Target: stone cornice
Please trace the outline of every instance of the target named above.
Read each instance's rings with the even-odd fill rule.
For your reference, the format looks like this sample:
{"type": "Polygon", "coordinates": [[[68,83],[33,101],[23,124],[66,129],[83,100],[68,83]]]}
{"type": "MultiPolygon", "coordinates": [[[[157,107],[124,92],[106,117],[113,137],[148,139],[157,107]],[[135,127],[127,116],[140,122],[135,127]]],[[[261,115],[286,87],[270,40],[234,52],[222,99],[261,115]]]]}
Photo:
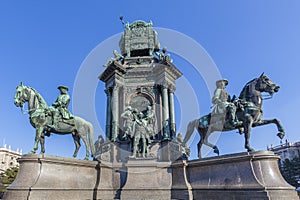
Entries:
{"type": "Polygon", "coordinates": [[[126,71],[124,67],[118,62],[114,61],[112,65],[108,66],[106,70],[98,77],[101,81],[106,82],[107,82],[108,79],[112,76],[117,73],[117,74],[121,75],[126,73],[126,71]]]}
{"type": "Polygon", "coordinates": [[[182,76],[182,72],[178,69],[171,63],[170,64],[170,65],[159,64],[159,63],[157,64],[153,64],[155,65],[154,68],[155,74],[160,74],[164,72],[164,71],[166,72],[175,80],[181,77],[182,76]]]}

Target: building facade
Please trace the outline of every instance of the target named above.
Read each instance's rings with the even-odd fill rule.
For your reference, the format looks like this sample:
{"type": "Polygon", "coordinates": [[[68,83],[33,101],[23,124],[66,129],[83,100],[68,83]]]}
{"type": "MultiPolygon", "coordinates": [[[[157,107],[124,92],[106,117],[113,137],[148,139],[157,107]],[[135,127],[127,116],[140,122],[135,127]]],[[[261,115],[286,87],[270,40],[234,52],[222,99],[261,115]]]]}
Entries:
{"type": "Polygon", "coordinates": [[[0,148],[0,173],[2,173],[6,171],[8,169],[19,165],[17,161],[17,159],[21,157],[22,155],[22,150],[17,149],[16,151],[12,150],[10,146],[7,149],[7,147],[5,144],[4,146],[0,148]]]}
{"type": "Polygon", "coordinates": [[[273,146],[266,148],[271,151],[272,151],[277,154],[280,155],[281,159],[280,160],[280,164],[282,164],[285,159],[291,160],[296,157],[300,157],[300,142],[288,142],[286,139],[286,142],[274,147],[273,146]]]}

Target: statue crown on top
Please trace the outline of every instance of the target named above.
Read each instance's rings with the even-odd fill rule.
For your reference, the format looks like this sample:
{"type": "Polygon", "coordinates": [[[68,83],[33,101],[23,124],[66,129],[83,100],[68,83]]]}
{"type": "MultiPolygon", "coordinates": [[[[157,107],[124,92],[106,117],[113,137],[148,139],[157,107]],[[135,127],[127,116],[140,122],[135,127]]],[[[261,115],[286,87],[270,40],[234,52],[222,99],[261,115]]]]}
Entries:
{"type": "Polygon", "coordinates": [[[153,53],[158,52],[160,48],[160,44],[157,38],[157,33],[152,27],[152,22],[147,23],[147,22],[141,20],[137,20],[130,24],[127,22],[125,25],[125,29],[123,34],[120,40],[119,45],[121,52],[121,54],[125,57],[149,56],[153,55],[153,53]]]}

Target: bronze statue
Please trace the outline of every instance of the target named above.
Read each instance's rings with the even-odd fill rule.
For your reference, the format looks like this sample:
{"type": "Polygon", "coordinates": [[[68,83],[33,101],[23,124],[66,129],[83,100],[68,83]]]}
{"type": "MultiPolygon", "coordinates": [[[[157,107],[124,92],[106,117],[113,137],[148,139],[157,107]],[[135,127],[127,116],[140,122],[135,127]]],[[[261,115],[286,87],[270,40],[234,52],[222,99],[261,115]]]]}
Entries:
{"type": "Polygon", "coordinates": [[[168,48],[164,47],[161,52],[155,52],[155,55],[157,55],[159,60],[160,61],[164,61],[169,60],[167,61],[173,62],[171,58],[170,60],[170,54],[166,54],[167,50],[167,49],[168,48]]]}
{"type": "Polygon", "coordinates": [[[228,80],[224,79],[223,79],[221,80],[216,81],[216,87],[217,87],[214,93],[214,95],[212,99],[212,102],[214,106],[212,113],[212,117],[217,119],[214,120],[217,121],[223,121],[227,114],[228,114],[228,123],[234,127],[237,126],[242,125],[242,122],[239,122],[235,116],[236,112],[236,108],[235,103],[231,102],[230,97],[228,93],[225,89],[225,88],[228,84],[228,80]]]}
{"type": "Polygon", "coordinates": [[[143,112],[140,112],[135,108],[128,106],[125,110],[121,115],[122,116],[120,117],[124,119],[123,130],[123,136],[120,138],[125,138],[128,136],[132,142],[133,148],[133,152],[132,156],[129,157],[133,158],[137,158],[137,153],[141,153],[144,158],[148,156],[149,151],[148,148],[151,143],[152,143],[152,139],[150,138],[154,138],[157,133],[156,123],[156,117],[155,113],[152,108],[152,106],[147,106],[147,108],[144,112],[146,113],[144,116],[143,112]]]}
{"type": "Polygon", "coordinates": [[[193,132],[196,127],[200,136],[200,140],[197,145],[198,149],[198,157],[201,158],[201,149],[203,144],[207,145],[214,149],[214,153],[217,153],[219,156],[219,151],[218,147],[208,142],[208,138],[212,132],[217,131],[228,131],[236,129],[239,129],[240,134],[244,133],[245,141],[245,147],[249,153],[249,151],[255,151],[251,147],[249,142],[251,129],[253,127],[260,126],[272,123],[276,124],[277,128],[279,132],[277,135],[281,140],[284,136],[284,130],[279,120],[275,118],[266,120],[261,119],[262,115],[262,104],[263,100],[261,92],[267,92],[271,97],[274,93],[278,92],[280,87],[274,83],[265,75],[261,73],[261,76],[252,80],[245,85],[238,99],[233,99],[237,109],[236,112],[236,117],[243,123],[238,124],[233,127],[231,123],[227,123],[233,119],[227,114],[223,121],[214,119],[214,115],[215,114],[211,113],[200,118],[192,121],[188,125],[186,134],[183,143],[186,144],[193,132]]]}
{"type": "Polygon", "coordinates": [[[156,121],[156,115],[152,107],[153,106],[147,106],[147,110],[145,119],[146,119],[148,123],[147,130],[148,131],[150,136],[154,137],[157,132],[156,124],[157,122],[156,123],[157,119],[156,121]]]}
{"type": "Polygon", "coordinates": [[[130,24],[128,23],[125,24],[125,29],[121,39],[119,43],[121,54],[125,57],[145,56],[149,56],[153,55],[153,53],[159,50],[160,46],[160,44],[157,38],[157,33],[152,27],[152,22],[147,23],[141,20],[138,20],[130,24]]]}
{"type": "Polygon", "coordinates": [[[140,150],[142,154],[142,157],[144,158],[146,157],[146,153],[150,153],[147,150],[147,144],[151,143],[151,142],[148,130],[147,129],[147,125],[148,125],[147,121],[144,117],[143,113],[141,111],[138,115],[138,117],[135,121],[135,131],[133,137],[134,142],[133,143],[133,153],[131,157],[132,158],[136,158],[136,153],[140,150]],[[141,141],[141,145],[139,145],[140,143],[141,141]],[[141,148],[138,148],[139,147],[141,148]]]}
{"type": "Polygon", "coordinates": [[[49,125],[48,126],[53,129],[57,129],[58,128],[57,126],[60,119],[60,115],[62,121],[64,120],[69,121],[70,124],[74,124],[74,120],[70,121],[73,117],[70,112],[69,113],[68,106],[70,101],[70,97],[68,93],[68,87],[64,86],[58,86],[59,91],[60,89],[60,94],[52,105],[54,107],[49,107],[49,109],[51,112],[53,116],[53,124],[49,125]]]}
{"type": "Polygon", "coordinates": [[[124,57],[120,54],[119,54],[117,50],[115,50],[113,51],[114,57],[115,58],[110,58],[107,62],[107,63],[103,65],[106,67],[110,66],[114,61],[120,62],[123,58],[124,60],[124,57]]]}
{"type": "Polygon", "coordinates": [[[102,135],[99,135],[97,140],[94,144],[96,153],[97,152],[100,152],[101,150],[101,146],[103,145],[104,141],[104,139],[102,135]]]}
{"type": "Polygon", "coordinates": [[[122,137],[124,138],[125,137],[128,135],[131,137],[133,136],[134,128],[134,122],[133,124],[134,120],[135,116],[134,117],[133,111],[131,106],[128,106],[125,110],[121,115],[121,119],[122,118],[124,119],[123,130],[124,132],[122,137]]]}
{"type": "MultiPolygon", "coordinates": [[[[91,123],[77,116],[73,116],[74,124],[64,120],[62,121],[57,121],[57,124],[52,128],[53,123],[52,108],[49,108],[47,104],[41,95],[34,89],[28,86],[25,86],[21,83],[17,86],[14,98],[14,103],[17,107],[21,107],[23,110],[24,103],[28,101],[28,112],[30,116],[30,122],[36,130],[36,135],[33,149],[30,152],[30,154],[35,154],[38,148],[38,142],[41,146],[41,153],[45,153],[45,149],[44,145],[45,135],[49,137],[51,132],[62,135],[67,134],[72,134],[75,144],[76,148],[72,157],[76,157],[80,146],[80,139],[82,139],[86,147],[86,154],[85,159],[88,159],[91,151],[91,155],[94,156],[95,151],[94,142],[94,136],[93,127],[91,123]]],[[[57,103],[56,103],[53,105],[57,105],[61,103],[57,103]]],[[[61,107],[67,106],[67,104],[61,107]]],[[[56,101],[60,102],[60,100],[56,101]]]]}

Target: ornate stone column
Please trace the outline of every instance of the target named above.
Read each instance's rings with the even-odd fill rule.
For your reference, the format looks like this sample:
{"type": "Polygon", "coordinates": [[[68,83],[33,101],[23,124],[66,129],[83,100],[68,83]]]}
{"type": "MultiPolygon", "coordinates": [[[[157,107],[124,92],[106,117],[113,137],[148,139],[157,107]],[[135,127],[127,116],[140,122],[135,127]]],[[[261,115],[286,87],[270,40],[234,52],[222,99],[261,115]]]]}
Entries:
{"type": "Polygon", "coordinates": [[[168,90],[167,85],[162,85],[162,95],[163,111],[163,139],[170,139],[170,126],[169,111],[169,107],[168,90]]]}
{"type": "Polygon", "coordinates": [[[111,105],[111,88],[107,88],[105,91],[105,92],[107,96],[107,100],[106,117],[106,139],[107,141],[111,139],[111,112],[112,114],[111,105]]]}
{"type": "Polygon", "coordinates": [[[174,89],[173,87],[169,89],[169,101],[170,111],[169,109],[170,115],[170,134],[171,132],[170,138],[173,139],[176,135],[176,127],[175,114],[174,99],[174,95],[175,87],[174,89]]]}
{"type": "Polygon", "coordinates": [[[118,124],[119,118],[119,85],[115,84],[113,88],[112,95],[112,126],[111,139],[112,141],[116,141],[118,136],[118,128],[119,122],[118,124]]]}

